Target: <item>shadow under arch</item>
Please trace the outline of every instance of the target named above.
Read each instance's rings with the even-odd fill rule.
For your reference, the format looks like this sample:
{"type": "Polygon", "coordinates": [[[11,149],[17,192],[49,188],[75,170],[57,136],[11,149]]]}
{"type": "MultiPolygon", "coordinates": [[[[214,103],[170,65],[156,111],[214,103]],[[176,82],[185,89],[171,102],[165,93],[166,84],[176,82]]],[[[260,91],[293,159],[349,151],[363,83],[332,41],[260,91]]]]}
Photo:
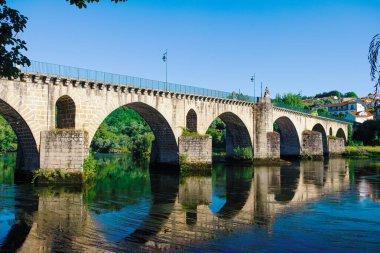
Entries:
{"type": "Polygon", "coordinates": [[[179,169],[174,172],[172,170],[166,171],[154,171],[150,170],[150,175],[151,189],[153,201],[148,216],[144,221],[139,228],[137,228],[134,232],[124,239],[124,243],[136,243],[141,244],[145,243],[160,232],[165,223],[169,218],[174,208],[175,202],[177,198],[179,189],[179,169]]]}
{"type": "Polygon", "coordinates": [[[197,116],[196,112],[192,109],[190,109],[187,114],[186,117],[186,128],[191,132],[197,132],[197,116]]]}
{"type": "Polygon", "coordinates": [[[280,134],[280,157],[295,156],[299,156],[300,154],[301,149],[300,142],[295,126],[291,120],[287,117],[283,116],[279,118],[273,123],[278,125],[278,131],[280,134]]]}
{"type": "Polygon", "coordinates": [[[336,138],[337,137],[343,138],[345,143],[347,143],[347,138],[345,134],[343,129],[341,128],[339,128],[336,134],[336,138]]]}
{"type": "Polygon", "coordinates": [[[249,197],[252,184],[253,171],[252,167],[246,168],[248,167],[241,168],[231,165],[233,166],[229,166],[226,172],[226,202],[216,214],[217,217],[223,219],[228,220],[233,218],[240,213],[243,208],[247,202],[249,197]]]}
{"type": "Polygon", "coordinates": [[[321,133],[322,137],[323,153],[324,155],[328,155],[329,151],[328,150],[328,144],[326,132],[324,128],[321,124],[317,123],[319,124],[314,125],[314,128],[313,126],[312,131],[315,131],[321,133]]]}
{"type": "Polygon", "coordinates": [[[225,112],[218,116],[226,125],[226,153],[227,157],[231,157],[234,155],[234,151],[237,147],[246,148],[253,148],[251,138],[248,130],[244,123],[239,116],[231,112],[225,112]]]}
{"type": "Polygon", "coordinates": [[[24,177],[28,177],[31,175],[24,175],[24,171],[29,171],[39,169],[40,164],[39,153],[37,147],[36,142],[30,128],[27,123],[18,112],[7,103],[0,99],[0,114],[10,125],[17,136],[18,144],[16,167],[15,173],[17,179],[23,179],[24,177]]]}
{"type": "Polygon", "coordinates": [[[56,102],[56,128],[61,129],[75,129],[75,128],[76,106],[74,101],[70,96],[66,95],[64,95],[59,98],[56,102]]]}

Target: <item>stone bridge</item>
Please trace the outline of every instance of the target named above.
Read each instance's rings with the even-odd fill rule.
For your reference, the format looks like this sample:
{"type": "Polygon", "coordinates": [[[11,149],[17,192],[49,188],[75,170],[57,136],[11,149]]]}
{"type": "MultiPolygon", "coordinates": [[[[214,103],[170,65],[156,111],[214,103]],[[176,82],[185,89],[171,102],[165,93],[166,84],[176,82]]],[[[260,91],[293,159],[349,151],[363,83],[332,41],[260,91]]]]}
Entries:
{"type": "MultiPolygon", "coordinates": [[[[82,172],[83,162],[88,153],[89,146],[99,126],[110,113],[123,106],[127,106],[139,113],[150,126],[155,136],[152,150],[151,161],[163,164],[176,164],[180,153],[186,155],[190,161],[202,161],[211,162],[211,142],[209,138],[181,138],[184,126],[193,132],[204,134],[215,119],[219,117],[227,125],[226,152],[228,156],[232,156],[236,147],[251,147],[256,159],[274,159],[288,155],[316,155],[341,153],[344,146],[342,138],[346,139],[349,124],[343,121],[320,117],[274,106],[270,102],[269,92],[255,103],[221,97],[217,91],[206,90],[203,94],[199,94],[199,88],[183,86],[179,89],[151,85],[141,85],[141,79],[126,79],[121,81],[122,76],[101,81],[88,75],[85,77],[62,73],[56,74],[41,67],[38,70],[25,68],[19,78],[14,80],[0,79],[0,113],[10,124],[17,135],[19,144],[17,165],[18,169],[29,171],[41,168],[48,169],[61,169],[67,172],[82,172]],[[273,130],[274,122],[278,129],[279,134],[273,130]]],[[[86,70],[76,69],[79,73],[86,70]]]]}

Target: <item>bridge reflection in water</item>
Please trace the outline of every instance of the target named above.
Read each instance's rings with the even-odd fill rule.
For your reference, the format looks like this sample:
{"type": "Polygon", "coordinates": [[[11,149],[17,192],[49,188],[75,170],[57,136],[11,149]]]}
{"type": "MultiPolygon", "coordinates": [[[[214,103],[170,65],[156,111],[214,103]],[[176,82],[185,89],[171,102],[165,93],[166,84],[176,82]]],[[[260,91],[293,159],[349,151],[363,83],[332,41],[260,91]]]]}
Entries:
{"type": "Polygon", "coordinates": [[[172,250],[179,250],[208,240],[222,237],[230,232],[243,230],[255,224],[269,231],[277,216],[303,206],[306,203],[318,200],[327,194],[344,192],[349,186],[349,169],[344,159],[331,159],[327,162],[319,161],[302,161],[282,166],[257,166],[253,168],[241,165],[215,165],[213,174],[200,176],[182,175],[171,172],[157,172],[142,169],[139,173],[131,171],[123,173],[119,178],[108,173],[103,177],[111,177],[111,188],[105,189],[101,183],[93,185],[90,189],[54,188],[24,186],[16,187],[14,193],[15,221],[2,243],[0,251],[36,252],[65,251],[124,251],[129,248],[172,250]],[[122,180],[133,172],[135,182],[122,180]],[[102,222],[112,215],[111,223],[102,222]]]}

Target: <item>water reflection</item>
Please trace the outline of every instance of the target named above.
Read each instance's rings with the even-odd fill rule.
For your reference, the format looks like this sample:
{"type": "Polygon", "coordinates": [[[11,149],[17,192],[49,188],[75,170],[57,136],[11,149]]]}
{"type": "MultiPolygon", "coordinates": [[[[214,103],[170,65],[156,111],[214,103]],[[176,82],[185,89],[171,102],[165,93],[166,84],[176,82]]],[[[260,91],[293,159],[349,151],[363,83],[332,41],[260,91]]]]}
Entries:
{"type": "Polygon", "coordinates": [[[232,164],[215,164],[211,175],[182,175],[176,170],[159,171],[149,168],[144,164],[137,164],[125,156],[98,156],[98,174],[93,183],[83,189],[47,187],[34,187],[30,185],[10,185],[11,181],[4,177],[0,194],[0,224],[9,224],[0,230],[0,251],[11,252],[71,252],[94,251],[99,249],[120,252],[131,248],[143,250],[172,250],[209,249],[219,243],[217,239],[226,237],[233,232],[245,231],[253,228],[272,233],[274,225],[284,214],[296,213],[309,203],[316,203],[326,196],[343,194],[352,188],[359,193],[362,198],[379,201],[379,173],[377,164],[373,164],[374,170],[362,171],[357,163],[353,162],[354,170],[345,159],[331,159],[327,161],[303,161],[281,166],[252,166],[232,164]]]}

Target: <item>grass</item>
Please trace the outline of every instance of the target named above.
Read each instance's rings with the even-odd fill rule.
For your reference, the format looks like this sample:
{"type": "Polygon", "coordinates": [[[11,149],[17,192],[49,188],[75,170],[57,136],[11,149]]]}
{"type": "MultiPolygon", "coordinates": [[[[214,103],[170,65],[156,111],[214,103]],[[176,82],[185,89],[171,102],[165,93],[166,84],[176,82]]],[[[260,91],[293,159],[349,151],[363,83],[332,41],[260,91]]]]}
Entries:
{"type": "Polygon", "coordinates": [[[380,146],[346,146],[344,154],[344,156],[349,157],[366,158],[371,157],[375,157],[379,156],[380,158],[380,146]]]}

